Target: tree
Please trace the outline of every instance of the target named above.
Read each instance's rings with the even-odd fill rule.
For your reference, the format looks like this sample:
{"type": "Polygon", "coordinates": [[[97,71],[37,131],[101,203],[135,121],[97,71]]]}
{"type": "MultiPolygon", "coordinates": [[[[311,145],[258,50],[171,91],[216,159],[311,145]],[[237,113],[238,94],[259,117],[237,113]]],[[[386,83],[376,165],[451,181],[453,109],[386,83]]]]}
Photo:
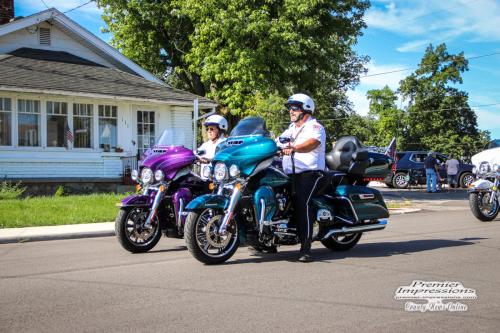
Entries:
{"type": "Polygon", "coordinates": [[[392,138],[400,136],[400,127],[403,122],[404,112],[396,107],[396,102],[399,96],[387,86],[382,89],[375,89],[367,91],[367,97],[370,103],[369,106],[370,110],[368,116],[369,118],[373,119],[374,127],[374,131],[367,143],[375,145],[385,145],[389,144],[392,138]]]}
{"type": "Polygon", "coordinates": [[[366,59],[358,55],[351,49],[365,24],[361,17],[370,4],[365,0],[326,1],[272,0],[169,0],[98,0],[98,4],[104,8],[104,18],[113,34],[112,44],[130,58],[176,87],[214,99],[222,106],[223,112],[239,117],[258,112],[255,107],[263,100],[274,99],[279,95],[283,100],[293,92],[310,93],[318,104],[318,114],[330,115],[335,102],[341,101],[346,88],[356,84],[366,59]]]}
{"type": "Polygon", "coordinates": [[[452,55],[447,52],[445,43],[434,48],[431,44],[426,50],[417,70],[401,82],[399,91],[404,99],[408,100],[404,128],[405,134],[402,138],[401,142],[404,149],[430,149],[445,152],[452,152],[456,156],[469,157],[484,146],[484,140],[487,134],[479,131],[477,125],[477,116],[468,103],[468,94],[452,86],[463,82],[461,74],[468,69],[468,63],[462,52],[457,55],[452,55]]]}

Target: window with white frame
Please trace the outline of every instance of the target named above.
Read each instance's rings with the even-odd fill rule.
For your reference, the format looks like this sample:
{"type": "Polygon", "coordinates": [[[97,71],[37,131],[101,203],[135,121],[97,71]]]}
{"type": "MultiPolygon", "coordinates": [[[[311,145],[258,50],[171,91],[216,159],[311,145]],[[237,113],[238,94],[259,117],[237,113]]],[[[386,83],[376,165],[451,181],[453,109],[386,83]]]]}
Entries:
{"type": "Polygon", "coordinates": [[[117,106],[107,105],[98,105],[99,119],[99,148],[103,149],[103,151],[108,152],[116,148],[117,144],[117,106]]]}
{"type": "Polygon", "coordinates": [[[92,138],[93,126],[93,104],[81,104],[73,103],[73,118],[74,140],[74,148],[93,148],[92,138]]]}
{"type": "Polygon", "coordinates": [[[65,102],[57,102],[49,101],[46,103],[47,109],[47,147],[65,147],[67,143],[66,133],[66,129],[68,120],[67,103],[65,102]]]}
{"type": "Polygon", "coordinates": [[[4,98],[0,97],[0,146],[9,146],[12,144],[11,139],[12,113],[11,100],[10,98],[4,98]]]}
{"type": "Polygon", "coordinates": [[[138,144],[138,150],[141,155],[150,147],[154,146],[155,142],[155,111],[137,111],[137,122],[138,144]]]}
{"type": "Polygon", "coordinates": [[[40,101],[36,100],[18,99],[18,145],[21,147],[37,147],[41,146],[41,120],[40,101]]]}

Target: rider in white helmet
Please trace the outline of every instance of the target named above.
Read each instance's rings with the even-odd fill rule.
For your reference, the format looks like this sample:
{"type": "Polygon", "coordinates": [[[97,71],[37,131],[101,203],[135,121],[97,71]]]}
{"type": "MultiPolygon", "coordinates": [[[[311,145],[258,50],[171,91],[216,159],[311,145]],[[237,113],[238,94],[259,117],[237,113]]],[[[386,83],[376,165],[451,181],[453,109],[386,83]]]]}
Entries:
{"type": "Polygon", "coordinates": [[[280,138],[287,138],[289,142],[285,144],[277,143],[282,149],[283,153],[283,168],[286,174],[293,174],[291,155],[293,154],[295,169],[295,176],[296,188],[300,190],[295,194],[296,220],[301,245],[299,261],[307,262],[312,261],[311,248],[311,238],[314,219],[313,215],[314,213],[309,205],[309,201],[319,182],[323,176],[322,172],[325,168],[325,156],[326,134],[323,127],[312,115],[315,109],[314,101],[307,95],[299,93],[290,96],[285,104],[289,112],[291,123],[288,129],[281,134],[280,138]]]}
{"type": "Polygon", "coordinates": [[[218,144],[225,140],[225,135],[228,130],[228,124],[227,120],[223,117],[219,115],[212,115],[207,117],[203,125],[207,132],[208,140],[201,145],[197,150],[199,154],[200,161],[202,162],[201,167],[201,171],[207,165],[208,165],[215,155],[215,151],[218,144]]]}

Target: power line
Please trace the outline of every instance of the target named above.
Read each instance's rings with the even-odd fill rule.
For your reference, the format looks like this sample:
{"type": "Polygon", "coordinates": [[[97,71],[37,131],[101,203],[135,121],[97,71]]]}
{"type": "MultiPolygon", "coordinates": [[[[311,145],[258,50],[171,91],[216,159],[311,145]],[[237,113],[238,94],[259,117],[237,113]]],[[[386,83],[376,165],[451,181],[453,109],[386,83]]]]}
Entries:
{"type": "Polygon", "coordinates": [[[95,1],[96,0],[90,0],[78,6],[63,12],[63,14],[64,14],[68,13],[72,11],[80,8],[87,5],[88,4],[95,1]]]}
{"type": "Polygon", "coordinates": [[[45,6],[47,9],[51,9],[49,7],[44,0],[41,0],[41,1],[45,6]]]}
{"type": "MultiPolygon", "coordinates": [[[[377,73],[360,76],[360,78],[376,76],[390,74],[394,73],[399,72],[410,70],[417,68],[418,67],[410,67],[412,68],[407,68],[390,71],[377,73]]],[[[487,54],[465,58],[465,60],[471,60],[481,58],[488,57],[496,55],[500,55],[500,52],[497,52],[493,53],[487,54]]]]}

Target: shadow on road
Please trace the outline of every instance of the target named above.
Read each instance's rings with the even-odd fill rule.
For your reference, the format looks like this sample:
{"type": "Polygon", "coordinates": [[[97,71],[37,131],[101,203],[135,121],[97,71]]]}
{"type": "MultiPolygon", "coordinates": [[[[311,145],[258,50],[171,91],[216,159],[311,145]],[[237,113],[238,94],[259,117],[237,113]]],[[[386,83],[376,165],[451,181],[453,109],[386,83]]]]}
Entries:
{"type": "Polygon", "coordinates": [[[185,251],[187,250],[187,246],[177,246],[179,247],[171,248],[167,249],[153,250],[148,251],[148,253],[154,253],[171,252],[185,251]]]}
{"type": "Polygon", "coordinates": [[[440,200],[461,201],[468,200],[468,193],[466,189],[449,190],[444,190],[437,193],[427,193],[424,186],[424,189],[400,190],[385,188],[376,188],[381,192],[385,199],[392,200],[397,200],[430,201],[440,200]]]}
{"type": "MultiPolygon", "coordinates": [[[[315,249],[312,251],[316,262],[328,262],[335,259],[354,258],[387,257],[395,255],[402,255],[450,247],[472,245],[478,243],[473,241],[479,241],[487,238],[474,237],[461,240],[431,239],[391,242],[371,243],[365,244],[361,243],[357,245],[351,250],[343,252],[334,252],[327,249],[315,249]]],[[[295,262],[299,255],[299,251],[279,251],[278,254],[254,254],[249,258],[242,259],[226,262],[227,265],[235,264],[254,263],[281,261],[285,260],[295,262]]]]}

